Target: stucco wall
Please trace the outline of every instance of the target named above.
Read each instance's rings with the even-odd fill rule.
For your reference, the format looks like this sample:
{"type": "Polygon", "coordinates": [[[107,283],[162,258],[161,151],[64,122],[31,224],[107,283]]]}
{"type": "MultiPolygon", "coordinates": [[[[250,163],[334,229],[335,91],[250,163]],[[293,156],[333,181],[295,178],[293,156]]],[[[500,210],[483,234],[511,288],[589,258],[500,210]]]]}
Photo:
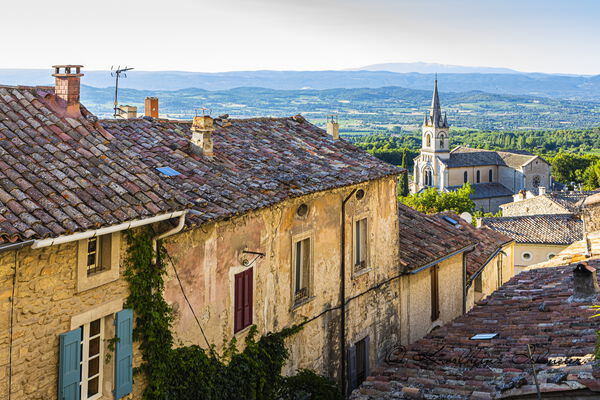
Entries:
{"type": "MultiPolygon", "coordinates": [[[[305,196],[241,217],[191,230],[169,238],[166,245],[192,306],[199,317],[209,341],[220,349],[223,343],[233,338],[233,275],[244,270],[243,259],[253,264],[254,286],[253,322],[261,333],[278,330],[325,313],[306,325],[303,331],[289,340],[290,358],[286,371],[290,372],[300,367],[335,376],[338,368],[340,311],[326,311],[339,304],[340,270],[340,226],[341,202],[354,188],[342,189],[305,196]],[[292,288],[292,245],[294,238],[311,236],[313,254],[310,301],[294,306],[292,288]],[[308,204],[309,214],[303,218],[296,216],[296,209],[302,204],[308,204]],[[244,250],[265,253],[265,258],[242,254],[244,250]]],[[[376,284],[397,273],[398,225],[396,202],[396,182],[394,178],[387,178],[355,187],[365,189],[365,196],[361,201],[352,196],[346,207],[346,298],[354,297],[376,284]],[[353,219],[368,217],[368,269],[361,274],[353,275],[352,251],[353,219]]],[[[348,345],[370,335],[372,365],[386,352],[381,349],[391,342],[399,325],[398,310],[394,302],[398,280],[350,301],[346,316],[347,325],[346,334],[348,345]]],[[[185,302],[171,265],[164,295],[176,310],[175,331],[180,343],[206,345],[199,333],[199,329],[188,306],[185,302]]],[[[239,341],[243,341],[245,330],[235,335],[239,341]]]]}
{"type": "Polygon", "coordinates": [[[411,343],[421,338],[433,329],[444,324],[461,315],[463,311],[463,254],[461,253],[441,262],[439,266],[439,275],[440,318],[435,321],[431,322],[431,285],[430,270],[426,269],[415,274],[407,275],[402,278],[401,307],[402,324],[401,329],[401,344],[411,343]]]}
{"type": "Polygon", "coordinates": [[[509,280],[514,274],[514,255],[515,243],[512,242],[502,247],[502,250],[506,255],[499,253],[486,264],[480,274],[481,278],[482,288],[481,294],[475,291],[475,282],[472,283],[467,292],[467,311],[474,307],[475,302],[488,296],[509,280]],[[502,269],[499,268],[499,262],[500,258],[502,269]]]}
{"type": "Polygon", "coordinates": [[[521,272],[524,267],[534,264],[544,262],[549,260],[548,255],[553,254],[555,255],[567,247],[566,245],[555,245],[533,244],[516,244],[515,249],[515,273],[521,272]],[[527,252],[533,256],[529,260],[523,259],[523,254],[527,252]]]}
{"type": "Polygon", "coordinates": [[[498,169],[498,182],[500,183],[515,193],[524,188],[524,177],[523,172],[519,169],[514,169],[509,167],[501,166],[498,169]]]}
{"type": "Polygon", "coordinates": [[[468,174],[468,181],[471,185],[476,183],[476,171],[480,171],[481,177],[480,183],[488,183],[489,181],[488,176],[490,168],[493,172],[492,182],[498,182],[498,167],[493,165],[488,166],[465,167],[455,168],[448,168],[448,186],[461,186],[464,182],[464,172],[466,171],[468,174]]]}
{"type": "MultiPolygon", "coordinates": [[[[74,242],[35,250],[28,248],[0,253],[0,399],[8,398],[9,355],[12,354],[12,400],[44,400],[57,398],[57,378],[59,358],[59,335],[74,329],[72,318],[87,312],[104,308],[119,307],[128,294],[127,284],[122,278],[96,288],[77,293],[77,243],[74,242]],[[12,349],[9,349],[10,338],[11,300],[15,267],[17,271],[15,285],[12,338],[12,349]]],[[[105,373],[104,399],[112,399],[112,364],[106,363],[102,359],[105,373]]],[[[134,393],[138,398],[142,385],[138,377],[134,385],[134,393]]],[[[113,327],[105,323],[105,338],[112,337],[113,327]]],[[[134,344],[134,367],[138,365],[140,357],[134,344]]],[[[121,261],[124,256],[125,240],[121,240],[121,261]]],[[[122,277],[123,267],[120,271],[122,277]]],[[[105,355],[107,350],[105,342],[105,355]]]]}

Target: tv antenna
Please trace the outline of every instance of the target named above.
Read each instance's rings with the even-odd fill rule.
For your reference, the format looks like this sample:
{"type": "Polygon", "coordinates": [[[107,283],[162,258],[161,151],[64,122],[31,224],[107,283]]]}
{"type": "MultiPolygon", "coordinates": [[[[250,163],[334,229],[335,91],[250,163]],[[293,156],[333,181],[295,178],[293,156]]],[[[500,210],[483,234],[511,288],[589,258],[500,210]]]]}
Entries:
{"type": "Polygon", "coordinates": [[[116,118],[121,110],[118,105],[118,87],[119,79],[122,75],[124,79],[127,77],[126,72],[135,69],[131,67],[127,67],[121,68],[119,64],[116,69],[111,65],[111,77],[115,77],[116,81],[115,85],[114,108],[114,112],[113,116],[116,118]]]}

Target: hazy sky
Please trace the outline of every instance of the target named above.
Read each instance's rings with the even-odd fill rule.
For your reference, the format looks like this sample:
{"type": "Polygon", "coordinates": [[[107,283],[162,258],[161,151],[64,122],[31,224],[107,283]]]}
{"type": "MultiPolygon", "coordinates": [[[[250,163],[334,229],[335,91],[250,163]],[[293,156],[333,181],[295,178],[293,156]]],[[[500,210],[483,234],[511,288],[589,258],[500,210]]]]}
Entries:
{"type": "Polygon", "coordinates": [[[141,70],[225,71],[264,69],[297,70],[341,69],[388,62],[425,62],[479,66],[507,67],[527,71],[600,74],[600,0],[268,0],[78,0],[74,1],[20,0],[2,2],[1,47],[0,68],[46,68],[55,63],[81,63],[88,69],[108,69],[113,64],[129,65],[141,70]]]}

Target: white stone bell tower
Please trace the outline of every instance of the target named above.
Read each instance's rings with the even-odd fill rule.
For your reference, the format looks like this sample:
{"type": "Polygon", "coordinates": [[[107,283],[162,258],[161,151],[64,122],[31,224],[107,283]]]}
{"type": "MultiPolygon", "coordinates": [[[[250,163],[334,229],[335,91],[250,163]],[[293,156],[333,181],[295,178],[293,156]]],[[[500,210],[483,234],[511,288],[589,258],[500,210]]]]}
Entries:
{"type": "Polygon", "coordinates": [[[442,117],[437,85],[437,76],[435,82],[431,108],[429,114],[425,116],[422,128],[422,148],[421,153],[430,155],[445,160],[449,158],[449,127],[446,114],[442,117]]]}

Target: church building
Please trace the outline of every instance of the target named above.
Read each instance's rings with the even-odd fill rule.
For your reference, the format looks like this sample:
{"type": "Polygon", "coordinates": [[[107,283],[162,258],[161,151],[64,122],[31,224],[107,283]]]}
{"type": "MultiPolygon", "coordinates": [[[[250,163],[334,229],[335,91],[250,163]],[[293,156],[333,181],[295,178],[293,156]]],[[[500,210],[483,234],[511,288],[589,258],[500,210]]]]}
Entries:
{"type": "Polygon", "coordinates": [[[412,190],[417,193],[429,187],[434,187],[441,191],[457,190],[465,183],[470,183],[475,192],[471,197],[476,205],[476,209],[486,212],[497,212],[500,205],[513,201],[513,195],[523,190],[538,192],[540,187],[550,188],[551,182],[551,168],[549,163],[540,157],[526,151],[493,151],[460,146],[450,150],[449,129],[446,113],[442,114],[436,78],[430,112],[425,116],[422,128],[422,146],[420,155],[415,158],[412,190]]]}

